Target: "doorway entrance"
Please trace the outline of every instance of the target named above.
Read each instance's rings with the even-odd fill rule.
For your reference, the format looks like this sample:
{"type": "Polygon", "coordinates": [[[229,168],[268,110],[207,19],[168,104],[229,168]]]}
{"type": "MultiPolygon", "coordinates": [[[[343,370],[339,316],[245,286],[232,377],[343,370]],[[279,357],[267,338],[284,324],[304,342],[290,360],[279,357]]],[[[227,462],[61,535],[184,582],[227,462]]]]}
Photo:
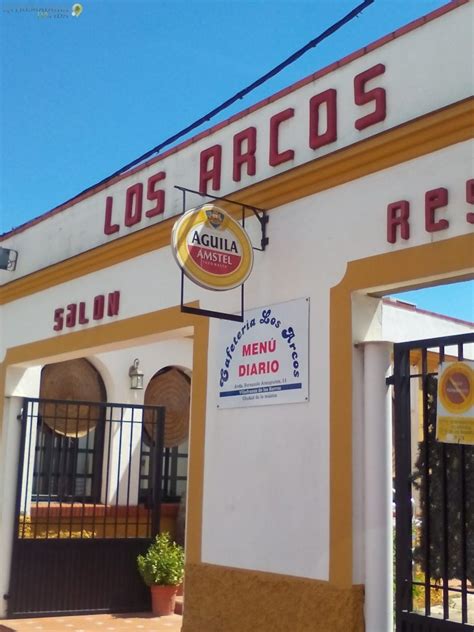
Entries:
{"type": "Polygon", "coordinates": [[[24,400],[20,421],[21,427],[14,534],[7,616],[14,617],[68,613],[136,612],[150,609],[149,593],[137,571],[136,556],[145,552],[160,527],[165,411],[163,407],[64,400],[30,399],[24,400]],[[147,505],[139,503],[140,486],[143,482],[143,435],[147,431],[148,435],[147,505]]]}
{"type": "Polygon", "coordinates": [[[461,443],[438,442],[436,431],[438,371],[440,363],[462,361],[473,357],[474,333],[394,344],[394,374],[393,379],[395,398],[395,492],[396,632],[461,632],[473,629],[474,619],[474,446],[461,443]]]}

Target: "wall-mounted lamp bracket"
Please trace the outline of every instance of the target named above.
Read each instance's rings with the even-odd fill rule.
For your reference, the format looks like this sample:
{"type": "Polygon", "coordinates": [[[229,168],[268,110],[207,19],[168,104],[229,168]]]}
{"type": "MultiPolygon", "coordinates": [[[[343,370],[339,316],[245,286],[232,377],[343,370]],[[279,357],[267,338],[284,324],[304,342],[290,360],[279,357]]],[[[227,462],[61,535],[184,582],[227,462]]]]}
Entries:
{"type": "Polygon", "coordinates": [[[15,271],[18,258],[18,251],[12,249],[8,249],[0,246],[0,270],[15,271]]]}
{"type": "Polygon", "coordinates": [[[144,374],[139,368],[139,360],[137,357],[129,368],[130,388],[132,390],[143,390],[143,382],[144,374]]]}

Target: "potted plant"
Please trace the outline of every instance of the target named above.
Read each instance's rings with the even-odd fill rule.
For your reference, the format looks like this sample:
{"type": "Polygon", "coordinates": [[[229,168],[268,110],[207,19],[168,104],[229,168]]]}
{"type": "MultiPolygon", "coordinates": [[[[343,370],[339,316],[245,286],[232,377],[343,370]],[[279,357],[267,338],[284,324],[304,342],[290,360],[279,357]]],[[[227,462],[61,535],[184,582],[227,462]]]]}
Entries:
{"type": "Polygon", "coordinates": [[[158,535],[149,547],[146,553],[137,557],[138,569],[146,585],[150,586],[152,601],[152,613],[158,616],[166,616],[174,613],[176,593],[180,584],[182,584],[184,573],[184,548],[172,541],[169,533],[165,532],[158,535]]]}

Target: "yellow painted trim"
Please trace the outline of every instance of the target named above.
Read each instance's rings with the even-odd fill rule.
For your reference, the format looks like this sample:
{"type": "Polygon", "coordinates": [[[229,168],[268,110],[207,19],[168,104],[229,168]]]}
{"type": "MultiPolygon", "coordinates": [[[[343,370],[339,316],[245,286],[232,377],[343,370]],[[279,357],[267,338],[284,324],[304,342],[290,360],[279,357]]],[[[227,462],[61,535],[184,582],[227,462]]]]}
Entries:
{"type": "Polygon", "coordinates": [[[187,518],[186,527],[186,551],[188,563],[201,562],[204,477],[205,431],[207,380],[207,366],[209,331],[209,319],[201,317],[195,317],[193,356],[193,370],[191,404],[191,420],[197,419],[197,423],[191,423],[188,464],[187,518]]]}
{"type": "MultiPolygon", "coordinates": [[[[330,188],[473,137],[474,133],[474,98],[470,98],[424,116],[278,175],[233,194],[235,200],[269,209],[330,188]]],[[[40,291],[169,245],[175,217],[109,242],[103,245],[4,285],[0,289],[0,305],[40,291]]],[[[219,201],[220,205],[236,217],[241,211],[219,201]]]]}
{"type": "Polygon", "coordinates": [[[340,587],[352,586],[352,484],[352,387],[352,319],[351,294],[357,291],[381,291],[385,288],[415,285],[424,279],[448,279],[452,281],[466,278],[467,271],[474,272],[474,235],[470,234],[441,241],[357,260],[348,263],[345,275],[341,282],[330,290],[330,511],[330,559],[329,582],[340,587]]]}
{"type": "MultiPolygon", "coordinates": [[[[191,410],[189,480],[188,494],[186,555],[188,563],[199,563],[201,559],[203,479],[204,475],[204,443],[206,400],[208,335],[209,323],[208,319],[181,312],[179,307],[173,307],[146,314],[27,344],[8,349],[4,360],[0,365],[0,410],[4,411],[6,369],[13,365],[54,360],[59,354],[74,353],[85,355],[103,347],[128,342],[132,345],[139,344],[142,337],[147,337],[191,326],[194,328],[193,364],[193,377],[191,385],[191,410]]],[[[0,437],[1,435],[3,418],[0,422],[0,437]]]]}

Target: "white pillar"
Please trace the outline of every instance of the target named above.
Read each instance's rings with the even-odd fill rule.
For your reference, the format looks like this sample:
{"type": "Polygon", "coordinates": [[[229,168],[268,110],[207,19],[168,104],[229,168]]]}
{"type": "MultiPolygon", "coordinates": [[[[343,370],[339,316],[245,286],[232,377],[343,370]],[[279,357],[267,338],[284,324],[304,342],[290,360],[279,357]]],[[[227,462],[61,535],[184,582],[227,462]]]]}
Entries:
{"type": "Polygon", "coordinates": [[[366,342],[364,346],[364,415],[365,459],[364,473],[365,489],[365,610],[366,632],[390,632],[393,628],[393,605],[392,516],[392,456],[391,405],[388,388],[385,383],[391,364],[392,344],[385,342],[366,342]]]}
{"type": "Polygon", "coordinates": [[[23,456],[22,485],[20,509],[20,513],[30,516],[31,511],[34,474],[34,469],[36,453],[36,446],[39,410],[39,404],[36,402],[31,402],[28,408],[26,423],[25,445],[23,456]]]}
{"type": "Polygon", "coordinates": [[[0,445],[0,540],[1,544],[0,551],[0,617],[6,617],[7,603],[3,596],[8,595],[13,538],[13,532],[15,517],[15,509],[21,424],[17,419],[23,402],[23,398],[13,397],[7,397],[5,401],[3,423],[0,445]]]}
{"type": "Polygon", "coordinates": [[[101,502],[112,505],[126,505],[133,506],[138,504],[140,465],[140,448],[142,433],[142,410],[124,407],[112,406],[107,408],[107,418],[105,432],[101,502]]]}

